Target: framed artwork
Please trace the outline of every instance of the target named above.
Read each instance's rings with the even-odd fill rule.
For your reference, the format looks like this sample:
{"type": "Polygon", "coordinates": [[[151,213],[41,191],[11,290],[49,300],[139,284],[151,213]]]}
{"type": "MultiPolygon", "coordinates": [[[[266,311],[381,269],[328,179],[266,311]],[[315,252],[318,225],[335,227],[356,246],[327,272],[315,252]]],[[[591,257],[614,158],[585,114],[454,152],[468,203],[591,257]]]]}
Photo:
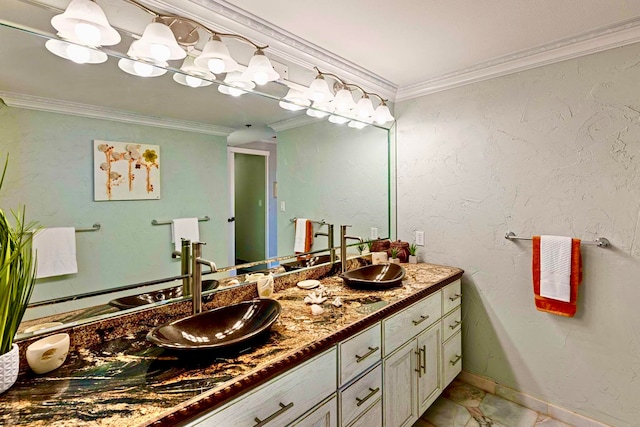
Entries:
{"type": "Polygon", "coordinates": [[[160,199],[160,161],[159,146],[155,145],[108,141],[94,140],[93,150],[94,166],[94,201],[131,200],[160,199]]]}

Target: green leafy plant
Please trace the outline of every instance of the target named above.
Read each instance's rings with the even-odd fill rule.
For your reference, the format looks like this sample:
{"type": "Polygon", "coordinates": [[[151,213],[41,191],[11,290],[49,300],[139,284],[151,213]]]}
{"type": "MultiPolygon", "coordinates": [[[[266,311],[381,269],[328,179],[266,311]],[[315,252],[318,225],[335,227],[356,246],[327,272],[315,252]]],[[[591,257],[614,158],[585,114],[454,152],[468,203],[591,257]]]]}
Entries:
{"type": "Polygon", "coordinates": [[[360,255],[362,255],[363,252],[366,246],[364,243],[362,243],[357,245],[357,249],[360,255]]]}
{"type": "MultiPolygon", "coordinates": [[[[4,210],[0,208],[0,354],[4,354],[10,351],[17,331],[31,296],[35,282],[35,259],[32,255],[31,246],[32,232],[30,231],[34,224],[25,222],[25,210],[23,206],[17,212],[11,211],[15,225],[12,226],[4,210]]],[[[3,184],[8,164],[8,156],[7,154],[0,181],[0,191],[3,184]]]]}
{"type": "Polygon", "coordinates": [[[399,250],[395,247],[390,249],[390,252],[392,259],[397,259],[399,254],[399,250]]]}
{"type": "Polygon", "coordinates": [[[365,243],[370,253],[372,250],[372,248],[374,241],[375,240],[367,239],[366,238],[365,243]]]}
{"type": "Polygon", "coordinates": [[[412,256],[416,256],[418,247],[416,247],[418,246],[414,243],[409,246],[409,254],[412,256]]]}

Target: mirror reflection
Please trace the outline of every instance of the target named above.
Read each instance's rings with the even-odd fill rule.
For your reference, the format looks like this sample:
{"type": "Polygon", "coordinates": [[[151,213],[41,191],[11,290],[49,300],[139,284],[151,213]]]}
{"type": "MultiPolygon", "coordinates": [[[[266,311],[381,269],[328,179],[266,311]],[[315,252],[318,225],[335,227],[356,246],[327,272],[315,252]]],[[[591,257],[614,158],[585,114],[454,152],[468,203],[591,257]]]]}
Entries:
{"type": "MultiPolygon", "coordinates": [[[[285,96],[289,88],[278,82],[269,82],[264,91],[231,98],[218,91],[215,81],[210,87],[194,88],[176,84],[170,72],[156,79],[142,79],[120,71],[113,56],[101,65],[75,64],[50,54],[44,47],[50,28],[37,35],[35,28],[45,28],[54,12],[15,0],[11,0],[0,16],[3,21],[32,26],[31,33],[0,25],[0,49],[11,65],[0,68],[0,152],[9,154],[9,165],[2,200],[3,209],[25,205],[28,218],[42,227],[72,227],[78,231],[99,224],[99,230],[74,233],[77,272],[38,279],[32,300],[35,305],[24,317],[32,325],[55,314],[62,323],[132,308],[108,303],[135,294],[140,301],[159,302],[181,297],[181,258],[173,258],[172,219],[197,218],[198,239],[206,243],[202,256],[227,271],[204,277],[211,280],[211,289],[232,283],[233,265],[282,258],[237,272],[268,268],[280,273],[297,266],[296,219],[311,220],[311,238],[304,251],[322,255],[330,244],[325,223],[353,225],[349,233],[365,238],[389,236],[389,157],[388,130],[372,126],[360,130],[307,117],[303,112],[280,109],[277,98],[285,96]],[[97,201],[94,183],[101,172],[95,166],[95,141],[158,146],[158,197],[154,199],[97,201]],[[37,306],[39,302],[63,298],[67,302],[37,306]],[[111,289],[111,294],[75,299],[76,295],[100,294],[111,289]]],[[[124,35],[123,46],[132,40],[124,35]]],[[[135,183],[145,178],[135,175],[135,183]]]]}

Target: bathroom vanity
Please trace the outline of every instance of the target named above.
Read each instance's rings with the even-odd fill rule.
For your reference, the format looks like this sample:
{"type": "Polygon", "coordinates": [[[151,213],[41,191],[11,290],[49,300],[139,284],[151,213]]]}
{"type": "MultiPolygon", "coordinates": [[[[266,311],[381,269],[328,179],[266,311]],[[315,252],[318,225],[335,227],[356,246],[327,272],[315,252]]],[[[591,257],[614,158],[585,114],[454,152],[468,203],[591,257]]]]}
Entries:
{"type": "MultiPolygon", "coordinates": [[[[297,288],[294,284],[314,270],[277,277],[275,298],[282,304],[282,313],[265,342],[232,355],[216,355],[193,352],[171,353],[154,346],[143,339],[149,328],[178,315],[178,303],[131,314],[132,318],[118,325],[106,322],[81,331],[71,331],[73,344],[69,360],[57,370],[41,377],[26,371],[9,391],[0,396],[0,423],[4,425],[154,425],[277,426],[288,425],[311,426],[375,426],[411,426],[461,369],[460,269],[428,264],[406,265],[407,279],[402,287],[379,291],[356,290],[345,287],[341,279],[334,276],[320,279],[333,297],[339,296],[344,304],[340,307],[324,304],[325,312],[318,316],[311,316],[309,308],[302,300],[309,291],[297,288]]],[[[251,298],[253,286],[236,292],[238,298],[251,298]]],[[[218,304],[228,303],[222,294],[218,294],[218,304]]]]}

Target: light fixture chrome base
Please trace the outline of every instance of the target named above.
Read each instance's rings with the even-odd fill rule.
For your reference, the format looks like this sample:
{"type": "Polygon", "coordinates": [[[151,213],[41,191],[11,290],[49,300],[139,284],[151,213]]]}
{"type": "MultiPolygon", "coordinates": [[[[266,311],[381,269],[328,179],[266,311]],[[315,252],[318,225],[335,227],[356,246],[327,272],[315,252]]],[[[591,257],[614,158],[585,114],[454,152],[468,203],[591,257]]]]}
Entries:
{"type": "Polygon", "coordinates": [[[155,22],[160,22],[166,25],[170,28],[179,44],[186,47],[194,46],[198,43],[199,39],[198,26],[189,20],[174,16],[159,16],[155,18],[155,22]]]}

